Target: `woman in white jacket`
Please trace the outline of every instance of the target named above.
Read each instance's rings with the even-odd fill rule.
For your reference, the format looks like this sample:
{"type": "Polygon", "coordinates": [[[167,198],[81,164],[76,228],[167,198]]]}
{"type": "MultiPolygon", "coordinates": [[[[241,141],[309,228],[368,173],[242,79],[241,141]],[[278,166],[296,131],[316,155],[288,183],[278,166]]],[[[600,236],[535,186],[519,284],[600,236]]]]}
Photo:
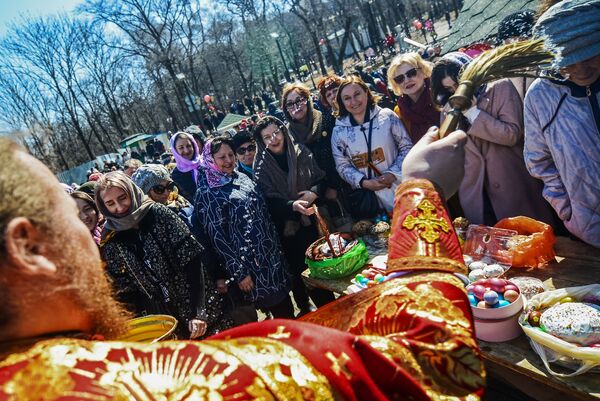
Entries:
{"type": "Polygon", "coordinates": [[[375,192],[380,208],[389,214],[393,208],[394,192],[402,177],[402,162],[412,146],[412,142],[406,129],[396,114],[391,110],[377,106],[378,98],[374,96],[366,85],[359,77],[351,76],[343,81],[338,90],[336,98],[338,106],[336,125],[332,135],[332,151],[338,172],[344,181],[348,183],[352,189],[363,189],[375,192]],[[370,158],[368,151],[370,142],[370,158]]]}

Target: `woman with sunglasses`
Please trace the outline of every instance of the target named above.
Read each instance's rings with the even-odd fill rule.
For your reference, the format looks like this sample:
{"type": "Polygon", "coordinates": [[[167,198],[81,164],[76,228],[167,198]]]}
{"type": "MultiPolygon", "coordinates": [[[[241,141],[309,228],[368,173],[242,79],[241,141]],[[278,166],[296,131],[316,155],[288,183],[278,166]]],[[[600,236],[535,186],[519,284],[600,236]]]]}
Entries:
{"type": "Polygon", "coordinates": [[[246,300],[254,302],[255,307],[269,311],[276,318],[294,318],[294,311],[289,292],[290,288],[286,265],[277,234],[264,199],[254,182],[244,174],[235,172],[236,160],[231,139],[225,136],[221,136],[207,140],[203,150],[201,168],[198,178],[198,190],[194,206],[194,226],[205,232],[220,262],[233,282],[245,296],[246,300]]]}
{"type": "Polygon", "coordinates": [[[170,138],[170,150],[176,161],[176,166],[171,175],[172,179],[179,187],[182,196],[190,202],[193,202],[197,187],[196,183],[198,174],[198,168],[200,164],[200,156],[201,156],[197,142],[192,135],[185,132],[177,132],[170,138]]]}
{"type": "Polygon", "coordinates": [[[121,172],[111,172],[101,177],[95,190],[96,204],[107,220],[102,235],[100,251],[120,299],[137,317],[152,314],[166,314],[174,316],[179,322],[177,333],[180,338],[193,339],[216,333],[231,326],[231,321],[224,316],[214,288],[206,274],[208,268],[204,264],[204,248],[193,236],[188,228],[169,208],[152,200],[127,176],[121,172]]]}
{"type": "Polygon", "coordinates": [[[359,209],[351,204],[348,210],[357,218],[375,217],[379,208],[389,214],[393,210],[394,192],[402,177],[402,162],[413,145],[404,126],[394,111],[377,106],[379,98],[373,94],[361,78],[356,76],[351,76],[342,82],[338,90],[336,100],[339,108],[336,114],[338,119],[332,135],[332,150],[338,172],[354,191],[360,189],[374,192],[377,198],[375,208],[367,207],[359,209]]]}
{"type": "Polygon", "coordinates": [[[439,125],[440,113],[433,103],[430,94],[430,88],[431,64],[423,60],[419,54],[414,52],[401,54],[393,59],[388,69],[388,80],[394,92],[398,96],[396,112],[406,127],[413,144],[420,140],[430,127],[439,125]]]}
{"type": "Polygon", "coordinates": [[[157,164],[145,164],[140,167],[132,177],[135,184],[152,200],[168,207],[174,212],[191,228],[191,218],[193,211],[193,206],[183,197],[177,193],[177,187],[174,181],[172,181],[168,171],[165,166],[157,164]]]}
{"type": "MultiPolygon", "coordinates": [[[[459,127],[469,135],[465,150],[465,174],[460,186],[458,194],[464,215],[473,224],[493,225],[502,218],[523,215],[554,224],[555,220],[549,205],[542,197],[542,183],[531,177],[526,169],[523,153],[524,142],[523,107],[517,90],[509,79],[501,79],[477,89],[472,107],[463,113],[464,118],[459,127]]],[[[467,55],[458,51],[447,54],[437,61],[432,72],[432,97],[438,107],[444,107],[441,118],[445,118],[445,113],[449,110],[448,99],[457,90],[459,73],[472,59],[467,55]]]]}
{"type": "MultiPolygon", "coordinates": [[[[312,153],[320,169],[324,171],[326,175],[325,181],[326,187],[324,195],[328,201],[335,202],[337,195],[337,190],[341,184],[341,180],[336,170],[331,149],[331,134],[336,121],[332,118],[327,118],[326,114],[314,108],[309,89],[304,84],[294,83],[284,86],[281,103],[287,123],[287,127],[295,142],[306,146],[312,153]]],[[[338,207],[332,203],[329,207],[338,207]]]]}
{"type": "MultiPolygon", "coordinates": [[[[313,155],[307,147],[296,142],[283,122],[270,115],[258,121],[254,130],[255,139],[258,145],[258,153],[255,163],[255,180],[265,195],[270,213],[277,228],[290,269],[294,299],[302,315],[312,310],[309,300],[309,293],[300,275],[306,269],[305,252],[312,242],[319,238],[315,223],[308,218],[314,213],[313,205],[324,191],[319,188],[325,174],[319,167],[313,155]]],[[[315,289],[310,291],[310,297],[318,307],[334,300],[333,293],[315,289]]]]}
{"type": "Polygon", "coordinates": [[[253,164],[256,153],[256,145],[252,136],[249,132],[244,130],[237,133],[233,136],[232,140],[237,159],[237,166],[236,170],[240,173],[244,174],[253,180],[253,164]]]}

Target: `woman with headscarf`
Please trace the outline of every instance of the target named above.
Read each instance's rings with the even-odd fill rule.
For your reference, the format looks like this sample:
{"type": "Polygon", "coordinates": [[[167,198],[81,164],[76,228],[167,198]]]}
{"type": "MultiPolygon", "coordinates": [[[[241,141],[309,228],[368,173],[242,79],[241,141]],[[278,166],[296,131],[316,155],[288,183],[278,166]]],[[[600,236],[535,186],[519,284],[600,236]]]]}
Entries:
{"type": "MultiPolygon", "coordinates": [[[[272,222],[263,196],[258,192],[255,182],[245,175],[235,171],[236,160],[231,139],[222,136],[208,140],[203,149],[201,168],[198,178],[198,190],[194,205],[194,225],[205,231],[219,260],[234,283],[248,300],[254,302],[255,307],[269,311],[274,316],[280,318],[294,318],[293,306],[289,294],[289,281],[285,261],[275,227],[272,222]]],[[[228,290],[235,292],[235,287],[228,290]]]]}
{"type": "MultiPolygon", "coordinates": [[[[285,254],[289,263],[293,280],[293,290],[294,298],[303,315],[311,310],[307,290],[301,277],[302,271],[306,268],[304,255],[307,248],[319,237],[315,224],[309,218],[314,212],[313,205],[318,198],[321,191],[316,187],[323,182],[324,175],[313,155],[306,146],[296,143],[283,122],[271,116],[267,116],[257,122],[254,130],[254,134],[258,149],[254,167],[255,180],[266,197],[268,206],[280,236],[285,254]]],[[[316,289],[311,292],[311,297],[318,307],[335,299],[331,292],[316,289]]]]}
{"type": "MultiPolygon", "coordinates": [[[[552,224],[556,223],[549,206],[542,197],[542,183],[531,177],[527,171],[523,155],[524,140],[523,117],[523,106],[517,91],[509,79],[501,79],[476,89],[472,107],[463,112],[464,117],[458,126],[468,134],[468,139],[465,149],[465,174],[458,192],[460,203],[465,216],[471,223],[493,225],[502,218],[523,215],[552,224]]],[[[439,107],[445,106],[441,116],[443,120],[449,108],[447,101],[457,88],[459,73],[472,59],[467,55],[459,52],[445,54],[435,65],[432,72],[432,98],[439,107]]]]}
{"type": "Polygon", "coordinates": [[[306,146],[314,156],[314,158],[320,169],[326,173],[325,183],[326,187],[326,199],[335,200],[337,196],[337,190],[341,183],[340,177],[337,173],[331,150],[331,134],[336,120],[332,118],[326,118],[325,114],[315,108],[308,89],[303,83],[295,83],[284,86],[281,103],[287,123],[287,127],[295,142],[306,146]]]}
{"type": "Polygon", "coordinates": [[[220,310],[209,305],[210,300],[206,296],[205,267],[202,262],[203,247],[197,242],[185,224],[167,207],[153,201],[122,172],[111,172],[102,177],[96,188],[95,197],[98,208],[106,218],[100,250],[119,297],[137,316],[153,314],[166,314],[174,316],[179,321],[177,333],[181,338],[196,338],[213,334],[229,327],[230,321],[224,318],[220,310]]]}
{"type": "Polygon", "coordinates": [[[101,232],[101,228],[100,224],[101,216],[99,211],[92,197],[84,192],[78,191],[74,191],[69,194],[75,201],[79,211],[79,218],[87,227],[97,245],[100,245],[101,232]]]}
{"type": "Polygon", "coordinates": [[[197,187],[198,168],[200,164],[200,158],[201,156],[199,148],[193,136],[185,132],[177,132],[170,138],[170,149],[176,161],[176,166],[171,175],[172,179],[178,186],[182,196],[190,202],[193,202],[197,187]]]}
{"type": "Polygon", "coordinates": [[[430,94],[431,63],[424,61],[419,54],[414,52],[398,55],[393,59],[388,69],[388,80],[394,92],[398,96],[396,112],[406,128],[413,144],[419,141],[431,126],[439,126],[440,113],[433,103],[430,94]]]}

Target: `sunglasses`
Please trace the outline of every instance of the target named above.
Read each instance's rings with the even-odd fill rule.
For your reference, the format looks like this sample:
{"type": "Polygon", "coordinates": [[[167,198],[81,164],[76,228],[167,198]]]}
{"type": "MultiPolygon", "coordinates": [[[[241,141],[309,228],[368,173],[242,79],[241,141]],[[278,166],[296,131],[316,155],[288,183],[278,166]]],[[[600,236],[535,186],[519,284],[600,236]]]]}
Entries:
{"type": "Polygon", "coordinates": [[[285,104],[286,109],[289,110],[293,110],[297,108],[299,108],[307,104],[307,99],[303,98],[302,98],[300,99],[299,99],[294,102],[289,102],[285,104]]]}
{"type": "Polygon", "coordinates": [[[412,78],[416,76],[418,71],[421,68],[412,68],[405,73],[407,74],[400,74],[394,77],[394,81],[398,84],[402,84],[405,80],[406,79],[412,78]]]}
{"type": "Polygon", "coordinates": [[[160,185],[153,186],[151,189],[157,194],[161,195],[165,193],[165,191],[171,192],[175,189],[176,185],[173,181],[166,186],[160,185]]]}
{"type": "Polygon", "coordinates": [[[252,144],[253,145],[249,145],[246,147],[239,147],[236,151],[237,154],[239,155],[243,155],[247,152],[252,152],[256,151],[256,145],[252,144]]]}

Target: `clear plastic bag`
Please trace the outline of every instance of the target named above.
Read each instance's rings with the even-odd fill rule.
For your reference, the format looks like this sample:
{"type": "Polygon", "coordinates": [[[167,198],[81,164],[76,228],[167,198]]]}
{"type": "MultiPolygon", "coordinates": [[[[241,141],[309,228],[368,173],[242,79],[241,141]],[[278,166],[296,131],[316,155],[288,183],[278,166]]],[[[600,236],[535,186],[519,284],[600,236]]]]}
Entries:
{"type": "Polygon", "coordinates": [[[529,339],[533,349],[540,357],[549,373],[559,378],[564,378],[576,376],[595,368],[600,367],[600,348],[579,345],[568,342],[543,331],[539,328],[530,325],[528,318],[531,311],[547,308],[559,302],[568,296],[577,302],[589,296],[600,296],[600,283],[591,285],[565,288],[541,293],[528,300],[527,307],[519,318],[519,323],[529,339]],[[561,373],[552,369],[550,365],[554,363],[574,371],[570,373],[561,373]]]}
{"type": "Polygon", "coordinates": [[[500,229],[481,225],[470,225],[467,230],[466,239],[463,249],[465,263],[469,268],[469,278],[472,282],[482,279],[502,276],[512,265],[512,255],[509,245],[511,237],[517,236],[517,232],[513,230],[500,229]]]}

